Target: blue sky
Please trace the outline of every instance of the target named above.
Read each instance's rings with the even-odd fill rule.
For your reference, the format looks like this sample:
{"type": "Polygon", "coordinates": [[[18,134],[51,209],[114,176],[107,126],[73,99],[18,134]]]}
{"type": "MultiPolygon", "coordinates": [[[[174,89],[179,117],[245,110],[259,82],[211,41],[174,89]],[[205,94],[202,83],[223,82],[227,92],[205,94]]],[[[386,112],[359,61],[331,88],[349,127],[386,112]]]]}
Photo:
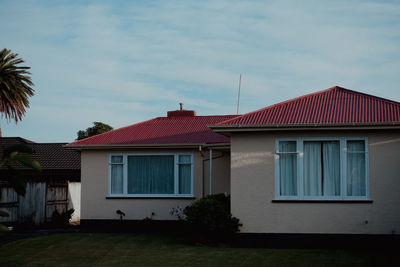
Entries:
{"type": "Polygon", "coordinates": [[[77,131],[89,127],[93,121],[101,121],[117,128],[159,116],[165,116],[167,110],[177,109],[181,101],[186,109],[195,109],[199,115],[236,114],[236,108],[239,74],[243,75],[239,113],[246,113],[291,98],[338,85],[400,102],[400,2],[390,1],[158,1],[0,1],[0,48],[5,47],[19,54],[31,68],[36,94],[30,101],[30,107],[22,121],[17,124],[0,119],[3,136],[20,136],[38,142],[67,142],[75,140],[77,131]]]}

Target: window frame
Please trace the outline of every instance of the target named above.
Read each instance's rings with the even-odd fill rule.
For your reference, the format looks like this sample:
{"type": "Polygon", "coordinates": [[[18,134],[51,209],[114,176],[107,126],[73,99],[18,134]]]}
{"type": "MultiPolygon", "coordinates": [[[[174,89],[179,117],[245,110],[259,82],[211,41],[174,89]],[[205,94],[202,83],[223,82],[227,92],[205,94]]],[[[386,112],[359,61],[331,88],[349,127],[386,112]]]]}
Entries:
{"type": "Polygon", "coordinates": [[[275,200],[305,200],[307,201],[312,200],[318,201],[323,200],[331,201],[344,200],[370,200],[369,189],[369,160],[368,137],[363,137],[353,136],[351,137],[309,137],[287,138],[277,138],[275,142],[275,200]],[[304,193],[303,161],[304,157],[304,141],[339,141],[340,149],[340,196],[305,196],[304,193]],[[355,140],[364,141],[365,151],[365,187],[366,196],[347,196],[347,179],[346,175],[347,169],[347,141],[353,141],[355,140]],[[280,196],[280,181],[279,158],[279,143],[282,141],[292,141],[296,142],[296,147],[297,159],[297,196],[280,196]]]}
{"type": "Polygon", "coordinates": [[[181,152],[177,153],[113,153],[109,154],[108,161],[108,197],[122,197],[155,198],[183,198],[194,197],[194,157],[193,153],[188,153],[181,152]],[[174,194],[128,194],[128,164],[127,164],[129,156],[174,156],[174,194]],[[179,161],[179,155],[185,155],[190,156],[191,159],[190,163],[184,163],[191,165],[191,192],[188,194],[179,194],[179,164],[181,164],[179,161]],[[112,164],[111,159],[114,156],[123,156],[123,194],[111,194],[111,168],[112,164]]]}

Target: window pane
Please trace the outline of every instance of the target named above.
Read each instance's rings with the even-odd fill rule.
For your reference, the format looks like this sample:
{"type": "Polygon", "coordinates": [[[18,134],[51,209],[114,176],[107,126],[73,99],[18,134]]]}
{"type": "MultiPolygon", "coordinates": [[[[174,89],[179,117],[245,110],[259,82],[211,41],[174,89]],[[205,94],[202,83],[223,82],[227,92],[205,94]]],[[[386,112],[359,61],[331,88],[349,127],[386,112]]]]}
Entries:
{"type": "Polygon", "coordinates": [[[174,194],[174,156],[128,156],[128,194],[174,194]]]}
{"type": "Polygon", "coordinates": [[[116,165],[111,165],[111,194],[122,194],[123,192],[123,166],[122,164],[118,164],[116,165]]]}
{"type": "Polygon", "coordinates": [[[310,142],[304,142],[304,196],[340,196],[340,145],[338,141],[312,141],[310,142]]]}
{"type": "Polygon", "coordinates": [[[191,155],[179,155],[179,163],[191,163],[191,155]]]}
{"type": "Polygon", "coordinates": [[[111,163],[123,163],[123,157],[121,156],[111,156],[111,163]]]}
{"type": "Polygon", "coordinates": [[[280,184],[280,196],[297,196],[297,154],[293,153],[285,154],[285,152],[296,152],[296,141],[283,141],[279,143],[279,162],[280,184]]]}
{"type": "Polygon", "coordinates": [[[355,141],[348,141],[347,144],[347,196],[366,196],[366,184],[365,161],[365,142],[362,140],[355,141]]]}
{"type": "Polygon", "coordinates": [[[322,163],[323,171],[323,178],[322,182],[323,186],[323,196],[340,196],[340,146],[339,141],[329,141],[327,142],[323,142],[323,165],[322,163]]]}
{"type": "Polygon", "coordinates": [[[304,196],[322,196],[322,163],[321,146],[321,142],[304,142],[304,191],[304,196]]]}
{"type": "Polygon", "coordinates": [[[179,194],[190,194],[191,192],[192,185],[191,184],[191,165],[189,164],[180,164],[179,167],[179,194]]]}

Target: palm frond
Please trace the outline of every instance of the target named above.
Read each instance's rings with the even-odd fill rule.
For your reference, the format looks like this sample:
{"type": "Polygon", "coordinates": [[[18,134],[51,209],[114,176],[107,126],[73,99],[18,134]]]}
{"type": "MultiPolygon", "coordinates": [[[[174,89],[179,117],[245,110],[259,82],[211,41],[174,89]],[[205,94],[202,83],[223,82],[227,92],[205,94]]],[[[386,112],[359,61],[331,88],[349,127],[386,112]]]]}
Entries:
{"type": "Polygon", "coordinates": [[[32,74],[28,71],[31,67],[21,66],[18,65],[25,62],[20,58],[18,58],[18,54],[11,53],[11,50],[5,49],[0,50],[0,113],[9,121],[13,119],[16,123],[21,120],[26,111],[26,108],[29,108],[29,97],[34,96],[34,89],[32,89],[33,83],[30,76],[32,74]]]}

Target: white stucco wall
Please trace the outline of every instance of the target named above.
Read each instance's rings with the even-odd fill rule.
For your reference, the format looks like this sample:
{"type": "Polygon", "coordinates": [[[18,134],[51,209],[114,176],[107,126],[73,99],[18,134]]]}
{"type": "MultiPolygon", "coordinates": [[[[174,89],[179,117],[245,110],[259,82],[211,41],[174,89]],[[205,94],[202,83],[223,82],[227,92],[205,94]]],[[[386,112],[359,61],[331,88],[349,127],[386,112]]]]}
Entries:
{"type": "MultiPolygon", "coordinates": [[[[154,213],[153,220],[174,220],[177,219],[168,213],[171,208],[179,206],[183,208],[191,203],[196,199],[208,194],[208,187],[205,186],[203,180],[208,179],[203,172],[203,160],[208,158],[207,150],[202,154],[197,150],[180,149],[172,150],[129,150],[86,150],[81,152],[81,220],[88,220],[111,219],[119,219],[119,215],[116,214],[116,210],[122,210],[127,216],[123,219],[132,220],[140,220],[150,216],[154,213]],[[108,159],[110,153],[169,153],[186,152],[193,153],[193,169],[194,195],[195,199],[190,199],[168,198],[164,199],[156,198],[145,198],[107,199],[108,193],[108,159]]],[[[213,163],[214,165],[215,179],[219,179],[222,181],[214,181],[216,190],[223,192],[229,189],[229,152],[224,159],[219,159],[213,163]]],[[[208,173],[209,169],[204,167],[204,172],[208,173]]]]}
{"type": "Polygon", "coordinates": [[[383,234],[400,233],[400,133],[395,131],[367,132],[345,132],[328,132],[307,133],[301,132],[281,133],[250,133],[246,134],[234,133],[231,138],[231,200],[233,215],[239,218],[243,224],[241,232],[258,233],[346,233],[369,234],[383,234]],[[275,196],[275,159],[274,155],[276,138],[293,137],[311,137],[309,136],[321,137],[350,136],[367,136],[369,141],[369,164],[370,198],[374,203],[273,203],[275,196]]]}

